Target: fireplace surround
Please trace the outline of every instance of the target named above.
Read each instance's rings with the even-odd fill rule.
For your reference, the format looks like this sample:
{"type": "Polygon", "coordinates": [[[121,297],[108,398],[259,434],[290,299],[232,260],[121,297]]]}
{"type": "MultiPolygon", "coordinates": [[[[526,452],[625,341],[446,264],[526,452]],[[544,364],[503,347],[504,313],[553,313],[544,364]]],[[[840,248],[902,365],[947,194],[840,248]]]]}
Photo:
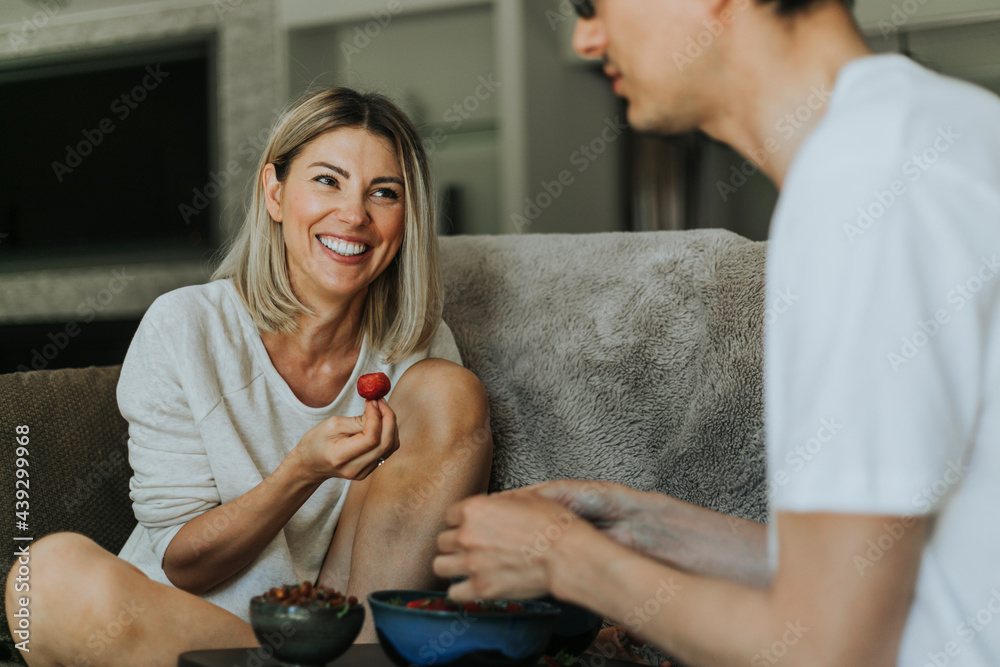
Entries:
{"type": "MultiPolygon", "coordinates": [[[[285,97],[280,31],[275,0],[92,0],[17,0],[2,11],[0,30],[0,71],[7,72],[101,54],[127,54],[150,45],[206,41],[212,44],[213,58],[209,84],[214,104],[210,172],[218,177],[205,182],[200,195],[215,194],[210,233],[215,240],[225,239],[239,219],[247,179],[264,137],[285,97]]],[[[138,246],[135,251],[24,257],[5,250],[0,236],[0,346],[14,342],[29,355],[23,359],[5,360],[4,372],[31,365],[30,349],[41,351],[54,337],[59,341],[72,323],[102,339],[106,332],[121,331],[126,346],[130,329],[156,296],[173,288],[206,280],[210,269],[210,248],[161,250],[138,246]],[[116,274],[133,276],[113,294],[107,287],[116,274]],[[90,302],[100,305],[85,313],[90,302]]],[[[78,366],[80,357],[61,350],[57,358],[44,359],[48,368],[60,367],[62,358],[78,366]]],[[[201,205],[197,192],[192,192],[190,206],[201,205]]]]}

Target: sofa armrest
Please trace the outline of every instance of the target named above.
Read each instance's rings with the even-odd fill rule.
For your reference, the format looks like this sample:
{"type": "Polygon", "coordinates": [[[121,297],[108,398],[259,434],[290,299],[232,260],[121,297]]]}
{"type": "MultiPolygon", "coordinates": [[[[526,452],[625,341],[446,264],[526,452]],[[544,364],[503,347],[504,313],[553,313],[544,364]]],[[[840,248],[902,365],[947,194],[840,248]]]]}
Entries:
{"type": "MultiPolygon", "coordinates": [[[[0,376],[0,473],[5,481],[0,503],[3,519],[0,523],[0,540],[13,547],[2,550],[0,569],[4,582],[14,559],[14,536],[40,538],[53,532],[72,531],[86,535],[114,554],[121,549],[136,523],[131,507],[128,483],[132,473],[128,463],[127,426],[117,407],[116,389],[121,366],[5,374],[0,376]],[[28,506],[24,530],[15,525],[15,511],[24,511],[24,505],[16,508],[17,426],[28,426],[27,486],[28,506]]],[[[0,599],[0,613],[5,610],[0,599]]]]}

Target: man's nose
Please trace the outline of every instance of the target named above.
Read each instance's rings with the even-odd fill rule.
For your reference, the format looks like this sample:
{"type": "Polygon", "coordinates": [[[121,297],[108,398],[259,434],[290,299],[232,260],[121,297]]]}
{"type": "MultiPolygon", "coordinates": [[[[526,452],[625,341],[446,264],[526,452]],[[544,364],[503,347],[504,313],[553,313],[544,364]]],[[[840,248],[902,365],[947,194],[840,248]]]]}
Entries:
{"type": "Polygon", "coordinates": [[[607,46],[606,35],[600,20],[596,18],[586,19],[579,18],[576,23],[572,42],[575,52],[585,59],[603,59],[607,46]]]}

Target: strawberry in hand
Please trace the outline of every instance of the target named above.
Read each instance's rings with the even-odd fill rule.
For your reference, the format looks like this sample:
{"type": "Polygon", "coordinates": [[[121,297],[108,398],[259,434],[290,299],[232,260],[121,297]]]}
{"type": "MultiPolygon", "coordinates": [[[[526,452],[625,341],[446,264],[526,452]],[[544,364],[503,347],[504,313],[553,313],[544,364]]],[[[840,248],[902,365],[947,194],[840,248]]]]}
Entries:
{"type": "Polygon", "coordinates": [[[357,386],[358,394],[367,400],[378,400],[388,394],[391,388],[391,384],[387,375],[381,372],[362,375],[358,381],[357,386]]]}

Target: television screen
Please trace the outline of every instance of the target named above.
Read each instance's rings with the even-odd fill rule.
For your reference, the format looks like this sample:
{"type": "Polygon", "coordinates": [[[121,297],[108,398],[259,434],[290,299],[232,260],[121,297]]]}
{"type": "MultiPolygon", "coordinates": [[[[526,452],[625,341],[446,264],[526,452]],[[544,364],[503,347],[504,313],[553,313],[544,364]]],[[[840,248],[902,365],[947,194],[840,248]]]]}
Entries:
{"type": "Polygon", "coordinates": [[[0,71],[0,130],[4,155],[0,163],[0,256],[29,260],[146,251],[155,252],[212,248],[216,201],[204,194],[218,192],[208,180],[213,152],[212,106],[210,92],[210,42],[201,43],[22,66],[12,66],[0,71]]]}

